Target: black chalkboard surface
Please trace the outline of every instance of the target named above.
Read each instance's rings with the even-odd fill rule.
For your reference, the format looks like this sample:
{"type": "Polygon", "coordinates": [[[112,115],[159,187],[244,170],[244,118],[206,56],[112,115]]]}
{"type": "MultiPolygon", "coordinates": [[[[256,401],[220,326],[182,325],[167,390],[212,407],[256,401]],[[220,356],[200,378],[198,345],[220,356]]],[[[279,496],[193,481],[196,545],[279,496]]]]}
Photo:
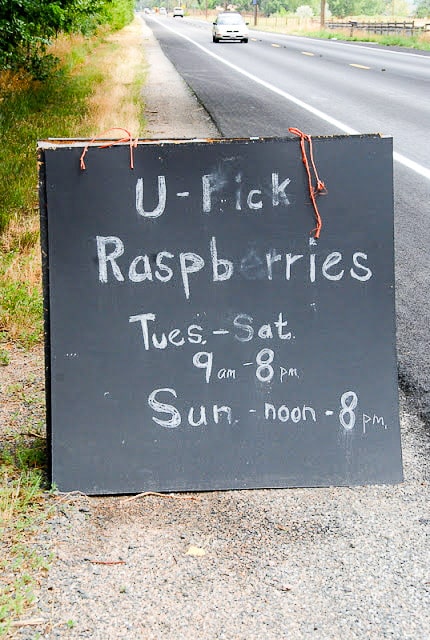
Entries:
{"type": "Polygon", "coordinates": [[[42,238],[46,321],[47,389],[52,478],[60,490],[102,494],[166,491],[391,483],[402,481],[395,346],[392,165],[392,140],[375,135],[314,138],[314,159],[328,192],[317,200],[323,226],[318,240],[314,236],[315,220],[299,138],[202,141],[140,141],[133,151],[133,170],[127,143],[106,148],[91,145],[85,158],[85,171],[79,165],[84,142],[39,143],[42,238]]]}

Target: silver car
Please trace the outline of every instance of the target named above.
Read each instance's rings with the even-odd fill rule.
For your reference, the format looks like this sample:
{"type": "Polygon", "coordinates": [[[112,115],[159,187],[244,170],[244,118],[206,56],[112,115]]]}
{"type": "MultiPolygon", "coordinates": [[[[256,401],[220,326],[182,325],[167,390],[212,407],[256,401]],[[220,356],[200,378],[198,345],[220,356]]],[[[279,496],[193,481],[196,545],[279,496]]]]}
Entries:
{"type": "Polygon", "coordinates": [[[213,24],[212,32],[213,38],[213,42],[217,43],[222,40],[226,41],[230,40],[239,40],[247,44],[249,35],[247,25],[240,13],[234,12],[224,12],[219,14],[213,24]]]}

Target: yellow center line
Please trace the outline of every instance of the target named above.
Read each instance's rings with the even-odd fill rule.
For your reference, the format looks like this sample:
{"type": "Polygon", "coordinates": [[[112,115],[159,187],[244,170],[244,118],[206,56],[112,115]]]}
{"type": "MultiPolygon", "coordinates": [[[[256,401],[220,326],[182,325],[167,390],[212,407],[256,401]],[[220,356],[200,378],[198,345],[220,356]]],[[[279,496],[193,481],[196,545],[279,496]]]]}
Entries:
{"type": "Polygon", "coordinates": [[[304,55],[309,56],[313,56],[316,55],[310,52],[303,51],[301,53],[304,55]]]}
{"type": "Polygon", "coordinates": [[[280,46],[281,45],[277,44],[272,43],[271,46],[273,47],[280,48],[280,46]]]}
{"type": "Polygon", "coordinates": [[[351,64],[348,66],[351,66],[357,68],[368,70],[371,69],[370,67],[358,64],[351,64]]]}

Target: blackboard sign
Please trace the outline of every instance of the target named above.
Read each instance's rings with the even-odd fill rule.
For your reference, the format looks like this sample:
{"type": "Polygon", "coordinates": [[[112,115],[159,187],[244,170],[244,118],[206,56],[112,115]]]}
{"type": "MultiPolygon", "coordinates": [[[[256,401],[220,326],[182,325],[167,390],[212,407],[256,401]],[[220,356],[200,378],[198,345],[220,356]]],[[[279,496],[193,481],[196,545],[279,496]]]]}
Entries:
{"type": "Polygon", "coordinates": [[[395,346],[393,232],[392,140],[375,135],[314,138],[314,159],[328,192],[317,201],[323,226],[318,240],[315,236],[315,216],[298,138],[201,141],[140,141],[132,151],[133,169],[128,144],[102,148],[90,145],[83,170],[79,164],[84,142],[40,143],[39,149],[47,343],[47,373],[52,479],[62,491],[78,490],[92,494],[245,488],[345,485],[402,481],[395,346]]]}

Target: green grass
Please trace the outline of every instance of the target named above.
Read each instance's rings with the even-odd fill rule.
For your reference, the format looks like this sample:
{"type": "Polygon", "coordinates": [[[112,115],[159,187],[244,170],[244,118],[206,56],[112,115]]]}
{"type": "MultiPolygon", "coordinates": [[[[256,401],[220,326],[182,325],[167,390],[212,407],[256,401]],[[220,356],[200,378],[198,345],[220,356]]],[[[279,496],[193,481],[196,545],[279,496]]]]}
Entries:
{"type": "Polygon", "coordinates": [[[34,374],[29,374],[25,378],[1,387],[2,399],[6,410],[5,423],[2,427],[0,446],[0,576],[2,587],[0,593],[0,637],[10,637],[12,624],[32,606],[39,580],[48,570],[51,557],[49,550],[42,551],[34,544],[34,538],[46,527],[53,508],[53,503],[47,499],[47,445],[44,433],[44,422],[41,418],[44,410],[43,382],[34,374]]]}
{"type": "Polygon", "coordinates": [[[13,86],[0,88],[0,135],[2,142],[0,149],[0,178],[2,186],[2,203],[0,211],[0,233],[4,230],[15,214],[23,215],[33,213],[37,206],[37,177],[36,146],[37,140],[58,136],[71,137],[78,132],[85,135],[86,102],[93,89],[93,84],[102,78],[100,73],[84,67],[82,73],[75,74],[71,72],[86,54],[81,46],[79,54],[73,53],[70,60],[50,78],[44,82],[31,81],[22,89],[13,86]]]}
{"type": "MultiPolygon", "coordinates": [[[[43,333],[43,304],[40,285],[37,281],[33,283],[10,279],[8,275],[9,268],[16,254],[14,251],[0,256],[0,326],[8,327],[17,341],[28,349],[41,340],[43,333]]],[[[31,258],[27,256],[22,259],[28,262],[31,258]]]]}
{"type": "Polygon", "coordinates": [[[2,589],[0,593],[0,637],[5,636],[9,631],[14,620],[24,613],[34,600],[34,593],[39,577],[49,568],[50,556],[42,556],[34,547],[30,538],[44,527],[50,514],[44,494],[46,459],[46,442],[44,438],[36,438],[31,443],[20,434],[11,440],[0,452],[0,538],[1,542],[0,571],[2,575],[2,589]]]}
{"type": "Polygon", "coordinates": [[[7,350],[4,348],[0,346],[0,366],[6,366],[9,364],[10,360],[9,354],[7,350]]]}
{"type": "MultiPolygon", "coordinates": [[[[9,338],[29,348],[43,338],[43,308],[41,287],[38,209],[38,183],[36,149],[38,140],[50,137],[68,137],[90,135],[86,121],[88,99],[94,90],[94,86],[103,79],[102,71],[84,63],[88,54],[103,42],[102,38],[82,44],[72,49],[54,75],[42,83],[28,78],[4,78],[0,85],[0,179],[2,190],[0,210],[0,332],[8,331],[9,338]]],[[[1,355],[0,362],[5,360],[5,354],[1,355]]]]}

